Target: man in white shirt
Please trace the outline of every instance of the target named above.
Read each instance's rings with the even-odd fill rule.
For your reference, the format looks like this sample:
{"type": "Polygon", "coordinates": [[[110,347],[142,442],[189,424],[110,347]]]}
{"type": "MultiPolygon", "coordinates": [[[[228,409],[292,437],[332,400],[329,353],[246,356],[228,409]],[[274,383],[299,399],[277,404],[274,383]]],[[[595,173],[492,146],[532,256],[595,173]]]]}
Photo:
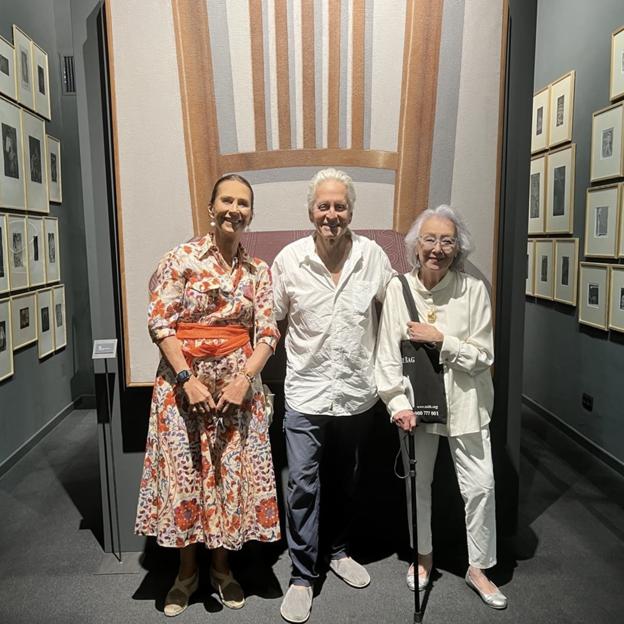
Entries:
{"type": "Polygon", "coordinates": [[[347,555],[346,546],[358,465],[358,449],[364,415],[377,401],[373,361],[377,323],[374,301],[383,301],[386,286],[393,274],[387,255],[375,242],[350,231],[355,195],[352,179],[345,173],[335,169],[326,169],[317,173],[311,181],[308,194],[309,217],[315,228],[311,236],[291,243],[278,254],[272,267],[276,318],[289,318],[286,338],[287,370],[285,384],[286,410],[284,424],[289,470],[287,505],[287,538],[293,567],[290,585],[279,611],[289,622],[304,622],[310,614],[314,582],[318,578],[320,478],[321,459],[332,462],[331,483],[323,483],[332,495],[332,527],[336,530],[330,539],[330,569],[351,586],[361,588],[369,585],[370,579],[366,569],[347,555]]]}

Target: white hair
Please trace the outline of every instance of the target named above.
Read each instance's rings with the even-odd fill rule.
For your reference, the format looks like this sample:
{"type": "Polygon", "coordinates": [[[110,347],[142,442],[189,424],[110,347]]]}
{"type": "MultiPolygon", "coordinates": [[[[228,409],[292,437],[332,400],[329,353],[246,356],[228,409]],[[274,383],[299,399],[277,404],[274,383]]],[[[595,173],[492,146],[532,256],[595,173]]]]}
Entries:
{"type": "Polygon", "coordinates": [[[435,208],[429,208],[420,213],[410,228],[404,239],[407,261],[414,268],[420,268],[420,263],[417,252],[417,245],[422,225],[426,220],[434,216],[447,219],[453,223],[456,231],[457,247],[458,251],[450,268],[461,268],[468,255],[473,251],[474,247],[470,233],[460,214],[451,206],[443,204],[435,208]]]}
{"type": "Polygon", "coordinates": [[[345,185],[346,189],[347,201],[349,209],[353,211],[356,198],[355,190],[352,179],[346,172],[333,168],[327,168],[317,172],[309,183],[307,201],[308,210],[311,211],[314,205],[316,198],[316,192],[319,185],[326,181],[335,180],[345,185]]]}

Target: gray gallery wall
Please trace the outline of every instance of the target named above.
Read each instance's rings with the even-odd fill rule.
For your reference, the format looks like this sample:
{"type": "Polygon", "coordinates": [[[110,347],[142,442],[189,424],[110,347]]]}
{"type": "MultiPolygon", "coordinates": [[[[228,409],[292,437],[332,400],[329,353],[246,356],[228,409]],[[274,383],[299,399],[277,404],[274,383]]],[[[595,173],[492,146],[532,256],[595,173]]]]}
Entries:
{"type": "MultiPolygon", "coordinates": [[[[609,333],[578,325],[578,309],[529,297],[526,304],[524,354],[524,395],[532,402],[561,421],[618,460],[624,463],[624,336],[615,332],[609,333]],[[594,400],[592,413],[583,409],[581,401],[583,392],[592,395],[594,400]]],[[[609,105],[610,44],[612,31],[624,24],[624,2],[620,0],[601,0],[595,3],[584,0],[538,0],[534,87],[538,90],[571,69],[576,70],[573,134],[573,141],[576,145],[576,171],[574,201],[574,235],[580,239],[580,254],[583,261],[585,195],[589,182],[590,149],[592,113],[609,105]]]]}
{"type": "Polygon", "coordinates": [[[84,224],[75,96],[62,96],[59,52],[71,52],[72,40],[69,0],[0,0],[0,35],[12,42],[12,24],[17,24],[48,53],[49,66],[52,121],[46,123],[46,132],[61,140],[62,161],[63,205],[52,204],[50,215],[59,218],[61,281],[66,287],[68,345],[65,349],[39,362],[36,343],[15,352],[15,372],[12,377],[0,383],[0,472],[9,468],[38,437],[62,418],[76,403],[94,396],[93,378],[90,357],[91,329],[87,280],[84,224]]]}

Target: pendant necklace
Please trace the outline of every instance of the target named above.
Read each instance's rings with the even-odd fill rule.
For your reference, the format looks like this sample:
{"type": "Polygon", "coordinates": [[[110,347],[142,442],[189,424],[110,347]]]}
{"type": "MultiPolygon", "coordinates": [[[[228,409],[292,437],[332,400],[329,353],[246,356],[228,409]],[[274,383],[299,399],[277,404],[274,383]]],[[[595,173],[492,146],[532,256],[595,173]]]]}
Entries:
{"type": "Polygon", "coordinates": [[[435,322],[437,318],[436,308],[432,308],[427,311],[427,322],[431,324],[435,323],[435,322]]]}

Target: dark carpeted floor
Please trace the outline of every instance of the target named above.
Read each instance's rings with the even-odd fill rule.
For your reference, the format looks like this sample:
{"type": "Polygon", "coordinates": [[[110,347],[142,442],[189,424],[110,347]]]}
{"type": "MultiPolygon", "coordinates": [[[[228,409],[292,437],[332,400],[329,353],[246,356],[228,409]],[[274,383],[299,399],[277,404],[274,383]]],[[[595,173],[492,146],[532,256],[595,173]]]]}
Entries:
{"type": "MultiPolygon", "coordinates": [[[[492,575],[509,597],[509,608],[501,613],[488,609],[466,586],[462,576],[465,553],[458,557],[438,552],[433,586],[426,596],[425,622],[452,624],[520,622],[524,624],[614,624],[624,619],[624,480],[536,415],[526,410],[523,420],[520,527],[515,541],[501,543],[501,563],[492,575]]],[[[0,479],[0,624],[163,622],[162,601],[175,573],[175,554],[149,545],[141,560],[141,574],[100,574],[104,557],[97,536],[101,536],[95,412],[75,411],[0,479]]],[[[374,623],[408,624],[413,621],[413,595],[405,588],[405,519],[401,514],[389,513],[383,496],[395,496],[402,488],[399,484],[393,491],[370,494],[370,522],[366,522],[367,492],[362,492],[356,548],[358,556],[367,563],[373,583],[365,590],[353,590],[331,574],[322,582],[309,623],[374,623]]],[[[242,612],[222,609],[204,578],[191,606],[177,622],[280,623],[279,604],[289,578],[289,560],[282,543],[271,547],[252,545],[236,556],[233,563],[250,598],[242,612]]]]}

